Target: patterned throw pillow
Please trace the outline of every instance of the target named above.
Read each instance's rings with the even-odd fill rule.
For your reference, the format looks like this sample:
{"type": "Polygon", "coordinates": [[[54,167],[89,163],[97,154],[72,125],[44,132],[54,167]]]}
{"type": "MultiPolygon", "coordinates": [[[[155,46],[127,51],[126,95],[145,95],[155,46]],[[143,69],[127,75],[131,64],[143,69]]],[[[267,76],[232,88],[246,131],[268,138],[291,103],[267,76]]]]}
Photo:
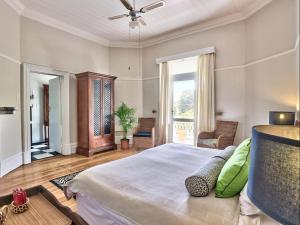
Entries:
{"type": "Polygon", "coordinates": [[[210,191],[214,188],[215,185],[220,172],[226,161],[223,159],[219,157],[216,157],[212,158],[205,164],[193,175],[187,178],[186,177],[185,184],[188,191],[192,196],[199,197],[203,197],[208,195],[210,191]]]}

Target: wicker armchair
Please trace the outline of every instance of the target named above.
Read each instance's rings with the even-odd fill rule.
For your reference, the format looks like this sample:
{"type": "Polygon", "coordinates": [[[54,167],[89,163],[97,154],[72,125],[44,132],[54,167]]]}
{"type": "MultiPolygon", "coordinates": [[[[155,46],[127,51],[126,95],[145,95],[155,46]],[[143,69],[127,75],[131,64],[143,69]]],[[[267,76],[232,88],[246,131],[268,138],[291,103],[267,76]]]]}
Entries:
{"type": "Polygon", "coordinates": [[[198,136],[197,146],[200,147],[223,149],[233,144],[238,124],[238,122],[228,121],[224,121],[218,120],[216,125],[216,129],[214,131],[210,132],[201,132],[198,136]]]}
{"type": "Polygon", "coordinates": [[[139,118],[138,122],[138,126],[135,129],[133,135],[133,146],[138,149],[144,149],[154,147],[155,143],[155,118],[139,118]]]}

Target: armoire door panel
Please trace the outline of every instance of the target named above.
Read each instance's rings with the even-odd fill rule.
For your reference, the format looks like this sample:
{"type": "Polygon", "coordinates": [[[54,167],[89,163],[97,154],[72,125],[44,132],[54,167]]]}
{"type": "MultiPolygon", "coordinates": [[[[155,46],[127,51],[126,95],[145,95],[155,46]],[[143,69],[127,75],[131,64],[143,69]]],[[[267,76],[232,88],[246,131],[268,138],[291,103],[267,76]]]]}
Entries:
{"type": "Polygon", "coordinates": [[[99,79],[95,79],[91,82],[93,82],[93,135],[96,136],[101,136],[102,131],[101,133],[102,122],[101,118],[102,114],[102,110],[101,97],[102,89],[101,80],[99,79]]]}
{"type": "Polygon", "coordinates": [[[104,135],[107,135],[112,133],[112,115],[112,82],[109,80],[104,80],[103,83],[103,111],[104,129],[104,135]]]}

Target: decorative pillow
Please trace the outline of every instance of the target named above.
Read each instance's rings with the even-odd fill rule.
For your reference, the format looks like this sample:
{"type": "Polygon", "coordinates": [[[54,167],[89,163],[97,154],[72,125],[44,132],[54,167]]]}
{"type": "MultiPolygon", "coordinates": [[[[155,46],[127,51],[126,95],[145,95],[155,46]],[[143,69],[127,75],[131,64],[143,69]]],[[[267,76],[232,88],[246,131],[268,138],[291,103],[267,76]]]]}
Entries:
{"type": "Polygon", "coordinates": [[[215,157],[216,158],[212,158],[206,163],[193,175],[187,178],[186,177],[185,184],[188,191],[192,196],[199,197],[203,197],[208,195],[210,191],[214,188],[216,182],[219,174],[226,161],[225,160],[221,158],[215,157]]]}
{"type": "Polygon", "coordinates": [[[208,146],[213,148],[217,148],[218,143],[218,139],[199,139],[198,142],[200,144],[208,146]]]}
{"type": "Polygon", "coordinates": [[[236,149],[233,154],[225,164],[221,171],[217,181],[216,190],[216,197],[221,197],[223,198],[232,197],[239,193],[242,190],[246,183],[248,178],[248,173],[250,154],[250,148],[251,140],[250,138],[243,141],[236,149]]]}
{"type": "Polygon", "coordinates": [[[224,159],[226,161],[231,157],[236,148],[236,146],[229,146],[227,147],[223,150],[219,150],[217,154],[214,156],[213,155],[213,159],[215,157],[218,157],[224,159]]]}

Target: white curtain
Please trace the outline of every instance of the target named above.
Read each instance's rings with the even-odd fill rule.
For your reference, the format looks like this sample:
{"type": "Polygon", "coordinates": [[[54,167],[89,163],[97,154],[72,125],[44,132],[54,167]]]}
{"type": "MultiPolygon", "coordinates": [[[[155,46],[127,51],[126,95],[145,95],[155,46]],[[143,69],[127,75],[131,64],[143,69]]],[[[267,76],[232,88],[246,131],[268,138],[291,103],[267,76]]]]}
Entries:
{"type": "Polygon", "coordinates": [[[168,142],[168,135],[169,122],[170,112],[169,108],[170,102],[170,79],[169,64],[168,62],[164,62],[159,64],[160,70],[159,92],[159,116],[158,129],[158,133],[157,144],[159,145],[164,144],[168,142]]]}
{"type": "Polygon", "coordinates": [[[215,56],[214,52],[209,54],[205,54],[198,57],[197,73],[196,81],[197,89],[197,97],[196,95],[197,102],[196,106],[195,131],[195,135],[198,135],[202,131],[211,131],[215,129],[215,70],[215,56]]]}

